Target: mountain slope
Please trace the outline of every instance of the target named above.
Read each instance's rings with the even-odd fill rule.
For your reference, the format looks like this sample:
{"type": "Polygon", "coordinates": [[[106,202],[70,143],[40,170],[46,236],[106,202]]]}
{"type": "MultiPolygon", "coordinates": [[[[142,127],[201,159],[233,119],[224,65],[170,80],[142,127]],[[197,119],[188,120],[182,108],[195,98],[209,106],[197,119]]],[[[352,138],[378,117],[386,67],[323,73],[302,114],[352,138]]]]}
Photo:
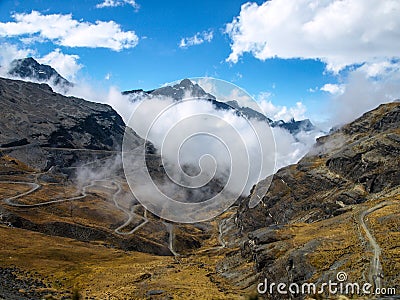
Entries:
{"type": "MultiPolygon", "coordinates": [[[[335,274],[339,271],[346,271],[353,281],[365,282],[366,279],[373,284],[374,274],[383,273],[382,285],[388,287],[393,286],[399,288],[400,263],[398,246],[400,242],[399,228],[400,180],[398,173],[400,166],[400,103],[394,102],[382,105],[342,128],[327,136],[319,138],[313,150],[296,164],[281,169],[274,175],[271,186],[259,205],[252,209],[247,206],[251,196],[241,204],[231,225],[235,230],[230,234],[240,236],[232,243],[239,248],[232,256],[221,263],[220,270],[230,277],[241,277],[235,266],[249,260],[253,262],[257,276],[248,284],[253,287],[266,278],[272,282],[325,282],[329,279],[335,279],[335,274]],[[372,255],[376,251],[370,242],[371,236],[376,240],[382,253],[379,259],[372,255]],[[375,265],[375,259],[381,260],[381,266],[375,265]]],[[[274,294],[269,297],[279,299],[280,295],[274,294]]]]}
{"type": "Polygon", "coordinates": [[[18,77],[22,79],[30,79],[36,80],[40,82],[51,82],[55,84],[55,85],[59,85],[65,88],[73,86],[73,84],[61,76],[55,69],[48,65],[41,64],[31,57],[22,59],[18,59],[11,62],[9,71],[8,73],[13,76],[18,77]]]}
{"type": "MultiPolygon", "coordinates": [[[[66,97],[60,94],[54,93],[48,85],[0,78],[0,105],[2,106],[0,122],[1,133],[0,140],[0,148],[4,153],[8,153],[32,166],[42,168],[48,168],[52,165],[69,166],[81,158],[83,164],[85,153],[94,152],[88,150],[111,151],[120,150],[125,130],[125,125],[121,117],[108,105],[95,103],[72,97],[66,97]],[[66,151],[70,149],[82,149],[81,153],[76,152],[63,155],[62,150],[66,151]],[[26,155],[26,148],[30,149],[30,155],[26,155]]],[[[134,142],[141,143],[141,139],[132,133],[134,142]]]]}

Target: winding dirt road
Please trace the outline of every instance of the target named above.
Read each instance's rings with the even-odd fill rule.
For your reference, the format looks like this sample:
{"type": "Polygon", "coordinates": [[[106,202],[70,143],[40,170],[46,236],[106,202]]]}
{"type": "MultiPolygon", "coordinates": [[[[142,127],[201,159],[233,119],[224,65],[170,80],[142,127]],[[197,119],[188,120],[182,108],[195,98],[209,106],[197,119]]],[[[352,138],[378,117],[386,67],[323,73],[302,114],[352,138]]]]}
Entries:
{"type": "MultiPolygon", "coordinates": [[[[219,223],[218,228],[219,233],[218,238],[218,242],[222,245],[216,248],[221,249],[226,248],[228,243],[225,240],[223,236],[227,232],[231,229],[233,225],[228,225],[231,221],[235,215],[235,213],[230,216],[230,217],[222,219],[219,223]]],[[[238,206],[231,206],[230,208],[225,211],[226,212],[228,212],[232,210],[237,210],[238,206]]]]}
{"type": "MultiPolygon", "coordinates": [[[[0,181],[0,183],[5,184],[20,184],[32,187],[27,191],[11,197],[2,200],[7,204],[14,207],[25,208],[34,208],[70,201],[78,200],[83,198],[88,195],[88,189],[92,187],[97,185],[97,183],[106,182],[106,183],[111,182],[112,185],[116,185],[117,188],[112,195],[112,199],[116,208],[124,212],[128,217],[126,221],[120,226],[113,231],[116,233],[122,235],[128,235],[132,234],[148,223],[147,213],[146,209],[143,216],[134,213],[136,208],[139,204],[133,206],[131,210],[128,210],[119,205],[117,198],[122,190],[121,185],[117,181],[105,179],[99,180],[93,180],[82,188],[81,195],[69,198],[57,199],[39,203],[33,204],[27,204],[15,203],[14,200],[24,197],[33,193],[41,187],[41,185],[35,182],[36,183],[17,181],[0,181]],[[128,232],[122,232],[121,230],[125,227],[129,225],[135,216],[139,217],[144,221],[128,232]]],[[[103,185],[107,188],[109,186],[103,185]]]]}
{"type": "Polygon", "coordinates": [[[94,186],[94,182],[82,188],[82,195],[69,198],[59,199],[33,204],[27,204],[15,203],[12,201],[25,196],[26,196],[34,192],[41,187],[41,185],[37,183],[21,182],[4,182],[4,181],[0,183],[15,184],[23,184],[28,185],[32,187],[29,191],[25,192],[9,198],[3,199],[4,202],[8,205],[15,207],[31,208],[49,205],[63,202],[76,200],[81,199],[87,196],[87,194],[86,189],[92,186],[94,186]]]}
{"type": "MultiPolygon", "coordinates": [[[[14,202],[18,199],[29,195],[38,190],[42,186],[37,182],[7,181],[0,181],[0,183],[7,184],[19,184],[26,185],[31,188],[27,191],[19,194],[2,200],[8,205],[21,208],[35,208],[64,202],[77,200],[85,198],[89,194],[88,189],[98,185],[110,189],[114,189],[111,193],[112,200],[115,207],[127,215],[127,220],[121,225],[114,230],[115,233],[121,235],[131,235],[137,231],[149,222],[147,215],[147,210],[144,210],[143,215],[137,214],[136,211],[140,204],[133,205],[130,210],[125,208],[118,203],[118,198],[122,190],[121,184],[118,181],[110,179],[99,179],[90,181],[88,184],[82,187],[80,195],[68,198],[58,199],[48,201],[34,204],[25,204],[14,202]],[[132,222],[135,217],[142,219],[142,222],[126,233],[122,230],[132,222]]],[[[234,215],[221,220],[218,225],[218,241],[220,245],[214,249],[222,249],[227,247],[227,243],[224,239],[224,234],[231,228],[226,224],[232,219],[234,215]]],[[[171,253],[176,257],[180,256],[174,249],[174,239],[173,224],[166,222],[162,222],[165,226],[169,235],[168,246],[171,253]]],[[[228,209],[227,211],[237,208],[235,206],[228,209]]]]}
{"type": "Polygon", "coordinates": [[[124,235],[128,235],[132,234],[145,225],[148,221],[147,214],[147,210],[144,211],[144,215],[142,216],[139,215],[135,213],[135,211],[136,207],[140,205],[138,204],[134,205],[131,210],[128,210],[124,208],[119,204],[117,200],[117,196],[121,193],[122,190],[120,182],[112,181],[112,185],[113,184],[117,185],[117,189],[114,193],[112,197],[115,207],[127,214],[128,218],[126,222],[114,230],[117,234],[124,235]],[[143,219],[143,222],[136,226],[135,228],[128,232],[123,232],[121,231],[122,229],[130,224],[134,217],[134,216],[138,216],[138,217],[143,219]]]}
{"type": "Polygon", "coordinates": [[[383,277],[382,266],[380,262],[381,249],[369,229],[365,221],[366,217],[373,212],[382,208],[389,205],[394,204],[394,202],[388,201],[384,201],[368,209],[361,212],[360,217],[360,223],[366,235],[370,245],[373,251],[373,257],[371,263],[369,274],[369,278],[370,282],[374,282],[376,288],[381,288],[381,280],[383,277]]]}
{"type": "Polygon", "coordinates": [[[176,257],[180,256],[179,255],[174,249],[173,245],[173,241],[174,237],[173,230],[174,225],[170,223],[163,221],[162,223],[164,224],[169,234],[169,240],[168,247],[171,253],[176,257]]]}
{"type": "MultiPolygon", "coordinates": [[[[31,189],[25,192],[12,197],[10,197],[4,200],[5,203],[12,206],[16,206],[21,207],[20,204],[11,203],[13,202],[11,201],[25,196],[30,194],[34,192],[42,186],[36,183],[25,182],[15,181],[0,181],[1,184],[18,184],[27,185],[31,187],[31,189]]],[[[21,206],[24,207],[26,206],[21,206]]]]}

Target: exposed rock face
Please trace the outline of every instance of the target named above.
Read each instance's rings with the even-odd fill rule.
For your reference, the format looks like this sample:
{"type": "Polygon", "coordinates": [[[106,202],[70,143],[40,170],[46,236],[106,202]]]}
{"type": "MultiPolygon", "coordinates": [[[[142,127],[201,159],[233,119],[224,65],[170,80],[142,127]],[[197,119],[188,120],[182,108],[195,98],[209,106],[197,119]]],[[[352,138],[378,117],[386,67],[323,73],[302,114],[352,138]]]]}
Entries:
{"type": "MultiPolygon", "coordinates": [[[[264,121],[268,123],[273,127],[274,127],[276,126],[274,125],[279,123],[274,123],[274,121],[267,117],[263,114],[248,107],[244,107],[240,106],[236,100],[231,100],[233,101],[227,101],[226,104],[237,110],[243,114],[245,116],[250,119],[256,119],[260,121],[264,121]]],[[[284,123],[283,121],[280,122],[284,123]]]]}
{"type": "Polygon", "coordinates": [[[10,66],[9,74],[13,76],[19,77],[22,79],[32,79],[36,80],[40,82],[45,82],[52,81],[55,85],[59,85],[65,88],[73,86],[73,84],[64,78],[54,69],[50,65],[39,64],[36,60],[30,57],[23,59],[18,59],[13,61],[10,66]]]}
{"type": "Polygon", "coordinates": [[[293,119],[292,118],[289,122],[285,122],[281,120],[272,122],[271,126],[274,127],[280,127],[285,129],[289,131],[290,133],[295,134],[299,133],[301,131],[311,131],[315,129],[316,129],[309,119],[299,120],[297,121],[293,119]]]}
{"type": "MultiPolygon", "coordinates": [[[[68,166],[77,161],[78,157],[83,158],[90,153],[102,154],[102,151],[115,151],[120,150],[125,130],[125,125],[122,119],[110,106],[91,102],[73,97],[67,97],[53,92],[47,84],[40,84],[0,78],[0,95],[1,111],[0,126],[1,130],[0,141],[0,146],[3,152],[10,153],[15,157],[32,166],[42,168],[48,168],[53,165],[68,166]],[[68,151],[70,149],[76,150],[74,152],[68,151]]],[[[132,132],[132,136],[139,144],[142,140],[132,132]]]]}
{"type": "MultiPolygon", "coordinates": [[[[332,231],[336,228],[353,226],[361,207],[380,198],[385,199],[386,195],[399,198],[400,177],[398,173],[400,166],[400,103],[395,102],[379,106],[379,107],[329,135],[319,138],[314,148],[297,164],[280,169],[274,176],[270,187],[259,205],[252,209],[248,207],[249,198],[240,204],[235,219],[237,234],[242,237],[235,241],[240,250],[239,262],[252,261],[259,280],[266,278],[276,282],[300,282],[322,280],[321,273],[306,256],[318,252],[318,248],[323,246],[325,237],[314,238],[294,237],[289,234],[287,228],[295,228],[296,224],[320,224],[311,228],[331,227],[332,231]],[[308,240],[296,246],[296,241],[300,239],[308,240]]],[[[221,264],[221,270],[228,269],[232,263],[227,257],[221,264]]],[[[330,270],[336,270],[340,265],[337,261],[333,261],[330,270]]],[[[381,247],[389,247],[387,241],[381,247]]],[[[355,255],[354,250],[347,255],[355,255]]],[[[294,233],[300,230],[291,229],[294,233]]],[[[313,234],[318,235],[314,228],[313,234]]],[[[352,251],[351,244],[348,251],[352,251]]]]}
{"type": "Polygon", "coordinates": [[[215,96],[205,92],[198,84],[193,84],[191,80],[185,79],[178,84],[171,86],[167,86],[148,92],[152,95],[160,95],[170,97],[176,100],[181,100],[185,98],[185,96],[189,95],[196,98],[203,98],[212,100],[216,100],[215,96]]]}
{"type": "Polygon", "coordinates": [[[240,222],[245,232],[274,224],[286,224],[290,222],[312,222],[334,216],[343,212],[343,205],[357,204],[364,202],[369,194],[392,188],[400,184],[400,178],[398,172],[400,165],[399,153],[400,103],[392,103],[381,106],[375,110],[366,114],[330,135],[319,138],[314,148],[297,164],[283,168],[275,174],[270,189],[262,200],[264,205],[259,205],[254,209],[250,210],[246,203],[242,203],[240,222]]]}

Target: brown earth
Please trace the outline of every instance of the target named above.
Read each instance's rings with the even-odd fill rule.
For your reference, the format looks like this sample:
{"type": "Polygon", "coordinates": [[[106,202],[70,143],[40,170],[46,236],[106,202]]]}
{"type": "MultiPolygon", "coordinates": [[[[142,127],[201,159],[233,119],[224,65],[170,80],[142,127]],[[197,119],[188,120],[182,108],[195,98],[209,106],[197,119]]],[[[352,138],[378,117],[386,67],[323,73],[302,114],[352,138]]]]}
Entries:
{"type": "MultiPolygon", "coordinates": [[[[259,205],[250,209],[248,205],[253,196],[242,202],[232,223],[233,232],[237,237],[233,244],[237,246],[238,250],[219,264],[219,270],[234,282],[246,282],[247,290],[255,290],[258,283],[266,278],[272,282],[295,283],[300,284],[308,282],[319,283],[335,280],[337,272],[346,272],[351,282],[378,284],[375,277],[379,275],[381,287],[394,288],[400,294],[400,178],[399,174],[400,164],[400,102],[394,102],[383,105],[327,136],[318,139],[316,146],[297,164],[280,169],[273,177],[271,186],[259,205]],[[235,268],[246,263],[252,263],[254,267],[252,277],[235,268]],[[368,232],[363,228],[364,222],[368,232]]],[[[276,294],[266,294],[266,298],[281,299],[282,295],[276,294]]],[[[297,295],[299,299],[305,295],[297,295]]],[[[257,186],[253,192],[257,193],[257,186]]]]}

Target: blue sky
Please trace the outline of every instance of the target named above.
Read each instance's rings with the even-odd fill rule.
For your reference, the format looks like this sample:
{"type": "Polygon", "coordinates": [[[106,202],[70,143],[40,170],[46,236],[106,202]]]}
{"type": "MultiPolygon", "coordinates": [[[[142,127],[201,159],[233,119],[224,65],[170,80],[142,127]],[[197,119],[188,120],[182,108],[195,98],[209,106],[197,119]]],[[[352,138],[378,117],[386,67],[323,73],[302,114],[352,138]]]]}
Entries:
{"type": "MultiPolygon", "coordinates": [[[[58,59],[60,73],[74,81],[85,80],[104,87],[115,86],[122,90],[156,88],[167,82],[189,77],[209,76],[233,82],[257,98],[261,98],[273,104],[272,110],[278,111],[285,107],[289,110],[300,102],[307,110],[298,115],[322,119],[321,115],[329,110],[329,104],[338,96],[338,103],[346,104],[346,86],[352,84],[352,78],[359,73],[368,82],[379,85],[386,75],[399,70],[398,55],[400,22],[396,20],[400,10],[399,1],[359,0],[332,1],[300,0],[288,0],[256,1],[251,4],[246,1],[208,1],[99,0],[61,1],[38,0],[32,1],[17,1],[1,0],[0,5],[0,41],[3,45],[3,62],[13,52],[20,55],[27,54],[42,58],[42,62],[52,62],[51,57],[58,59]],[[93,30],[99,21],[109,24],[102,37],[87,36],[71,37],[69,33],[61,32],[55,36],[52,27],[57,21],[43,21],[48,15],[53,15],[55,20],[65,17],[65,28],[91,25],[93,30]],[[107,38],[115,37],[115,44],[108,44],[107,38]],[[40,31],[31,28],[36,26],[41,22],[40,31]],[[49,52],[58,55],[48,56],[49,52]]],[[[395,90],[391,96],[396,97],[399,91],[395,90]]],[[[361,106],[358,102],[351,104],[355,107],[361,106]]]]}

